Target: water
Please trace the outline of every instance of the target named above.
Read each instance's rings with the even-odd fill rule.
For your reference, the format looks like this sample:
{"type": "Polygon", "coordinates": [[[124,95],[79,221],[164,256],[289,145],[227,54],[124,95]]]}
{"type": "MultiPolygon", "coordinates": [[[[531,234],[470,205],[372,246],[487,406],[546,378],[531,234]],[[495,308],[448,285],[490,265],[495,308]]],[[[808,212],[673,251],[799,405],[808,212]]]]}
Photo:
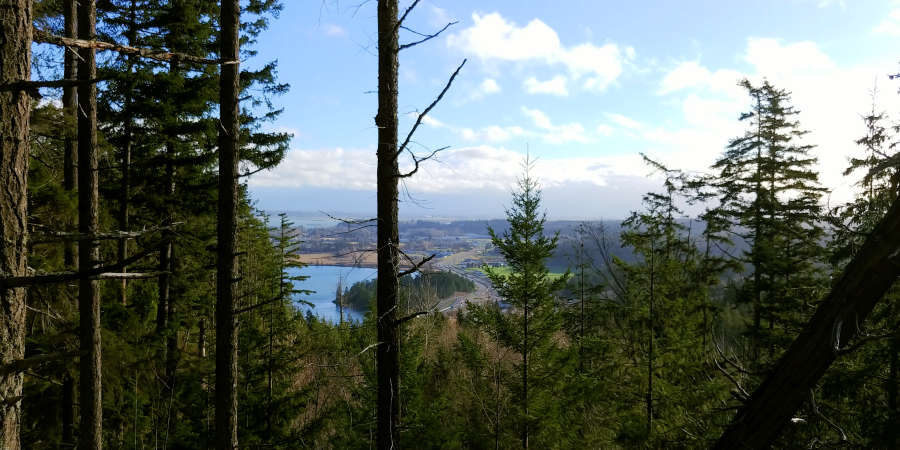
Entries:
{"type": "MultiPolygon", "coordinates": [[[[304,289],[316,291],[315,293],[304,295],[297,295],[297,297],[313,304],[315,308],[310,308],[305,305],[299,305],[301,311],[311,310],[313,314],[324,320],[338,324],[340,316],[338,305],[334,303],[338,281],[341,280],[343,288],[347,289],[354,283],[375,278],[377,270],[373,268],[368,268],[333,266],[308,266],[301,269],[289,268],[290,275],[296,275],[309,276],[307,280],[294,283],[296,289],[304,289]]],[[[344,320],[362,321],[364,313],[344,307],[344,320]]]]}

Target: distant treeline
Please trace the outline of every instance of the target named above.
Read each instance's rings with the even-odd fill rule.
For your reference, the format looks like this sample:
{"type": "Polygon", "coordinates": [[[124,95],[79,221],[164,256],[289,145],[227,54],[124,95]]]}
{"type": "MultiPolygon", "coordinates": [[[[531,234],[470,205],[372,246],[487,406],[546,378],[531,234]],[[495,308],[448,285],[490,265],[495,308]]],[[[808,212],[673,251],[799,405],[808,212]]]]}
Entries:
{"type": "MultiPolygon", "coordinates": [[[[401,278],[401,294],[412,295],[420,297],[444,298],[452,295],[457,292],[474,292],[476,288],[473,282],[463,277],[450,272],[432,272],[422,274],[414,278],[401,278]]],[[[377,287],[377,278],[358,282],[343,291],[343,306],[359,311],[365,311],[369,309],[371,300],[375,298],[377,287]]],[[[335,298],[334,303],[338,303],[339,299],[335,298]]]]}

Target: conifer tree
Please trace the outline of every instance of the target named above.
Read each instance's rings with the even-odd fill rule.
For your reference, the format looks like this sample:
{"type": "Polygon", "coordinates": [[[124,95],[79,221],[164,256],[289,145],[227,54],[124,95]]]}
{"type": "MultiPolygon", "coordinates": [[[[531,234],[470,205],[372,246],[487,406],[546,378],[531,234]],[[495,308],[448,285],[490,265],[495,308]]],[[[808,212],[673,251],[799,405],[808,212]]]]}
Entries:
{"type": "Polygon", "coordinates": [[[519,191],[513,194],[513,204],[507,211],[509,230],[500,235],[492,227],[487,228],[491,239],[510,268],[509,275],[492,267],[484,267],[499,296],[513,308],[509,314],[503,313],[497,305],[468,305],[471,320],[494,335],[500,343],[521,355],[521,363],[517,365],[518,381],[513,384],[513,390],[520,403],[518,423],[521,446],[527,448],[534,443],[543,446],[546,442],[529,442],[556,412],[547,385],[552,380],[553,360],[557,345],[551,337],[561,329],[556,293],[564,287],[569,277],[568,271],[563,277],[551,278],[546,262],[558,244],[558,234],[550,238],[543,233],[547,214],[540,211],[541,193],[536,179],[531,176],[532,162],[526,158],[523,175],[518,182],[519,191]]]}
{"type": "Polygon", "coordinates": [[[761,348],[767,347],[771,359],[776,349],[785,346],[785,329],[795,330],[804,304],[812,301],[818,289],[815,261],[820,249],[819,241],[823,231],[819,222],[821,214],[819,202],[823,190],[818,183],[818,176],[812,167],[817,159],[808,153],[813,147],[801,141],[805,134],[795,117],[800,113],[790,105],[790,93],[773,87],[767,80],[757,87],[745,79],[739,83],[751,97],[751,111],[742,114],[740,120],[749,122],[745,134],[731,141],[723,155],[712,167],[719,171],[716,183],[721,193],[717,215],[729,221],[733,232],[742,237],[749,245],[742,258],[752,272],[752,279],[747,281],[745,291],[752,305],[751,338],[754,350],[754,360],[759,361],[761,348]],[[768,330],[763,329],[765,319],[768,330]]]}

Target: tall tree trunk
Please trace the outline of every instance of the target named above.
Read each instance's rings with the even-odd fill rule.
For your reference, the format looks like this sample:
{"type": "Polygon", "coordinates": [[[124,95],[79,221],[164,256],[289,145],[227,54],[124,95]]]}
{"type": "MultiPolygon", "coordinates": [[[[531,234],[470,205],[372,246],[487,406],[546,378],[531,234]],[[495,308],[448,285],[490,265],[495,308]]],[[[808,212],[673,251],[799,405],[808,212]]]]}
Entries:
{"type": "MultiPolygon", "coordinates": [[[[64,190],[74,193],[77,189],[77,128],[76,124],[77,98],[77,91],[75,86],[65,86],[63,90],[63,108],[65,128],[64,137],[64,190]]],[[[74,436],[75,412],[75,404],[76,400],[74,379],[67,371],[64,376],[62,390],[62,426],[63,432],[62,439],[64,444],[74,446],[76,442],[74,436]]],[[[77,0],[65,0],[63,5],[64,25],[64,36],[70,38],[77,38],[77,0]]],[[[64,79],[72,80],[77,78],[77,65],[74,50],[69,48],[64,48],[64,79]]],[[[78,261],[75,252],[76,247],[74,241],[67,240],[64,244],[64,265],[69,270],[78,270],[78,261]]],[[[66,223],[70,230],[76,227],[72,216],[67,214],[66,223]]]]}
{"type": "MultiPolygon", "coordinates": [[[[82,449],[102,449],[101,355],[100,312],[100,294],[97,280],[81,279],[79,283],[80,357],[80,402],[81,419],[79,443],[82,449]]],[[[78,123],[78,187],[79,233],[91,235],[98,233],[98,169],[96,84],[84,83],[78,87],[78,104],[79,108],[78,123]]],[[[78,30],[80,39],[95,40],[96,13],[94,0],[81,0],[78,9],[78,30]]],[[[99,258],[99,249],[95,240],[88,238],[79,243],[79,267],[84,270],[95,267],[99,258]]],[[[79,49],[78,79],[87,81],[96,77],[95,50],[89,48],[79,49]]]]}
{"type": "Polygon", "coordinates": [[[237,339],[236,322],[233,307],[233,290],[237,267],[235,251],[237,236],[236,220],[239,195],[237,183],[240,128],[239,117],[239,41],[240,9],[239,0],[221,0],[221,17],[220,56],[225,62],[221,65],[220,90],[219,169],[217,232],[217,282],[216,317],[216,390],[215,407],[216,449],[221,450],[232,450],[237,448],[237,339]]]}
{"type": "MultiPolygon", "coordinates": [[[[30,99],[26,91],[2,91],[0,95],[0,180],[0,241],[0,274],[14,276],[26,276],[27,240],[27,180],[29,149],[29,121],[30,99]]],[[[4,0],[0,6],[0,84],[30,79],[32,19],[32,2],[28,0],[4,0]]],[[[0,290],[0,365],[22,359],[24,354],[26,292],[24,288],[0,290]]],[[[18,450],[20,446],[21,401],[23,380],[21,372],[0,377],[0,448],[18,450]]]]}
{"type": "MultiPolygon", "coordinates": [[[[130,174],[133,137],[133,101],[132,94],[135,88],[134,79],[132,75],[134,63],[134,55],[128,55],[126,71],[128,78],[124,104],[124,111],[125,117],[123,129],[124,140],[121,150],[121,174],[119,215],[118,219],[120,230],[129,231],[130,174]]],[[[126,34],[129,46],[137,46],[136,37],[136,0],[131,0],[130,4],[128,29],[126,34]]],[[[119,241],[117,256],[120,263],[128,257],[128,238],[123,238],[119,241]]],[[[122,278],[120,288],[120,300],[123,306],[127,304],[127,280],[122,278]]],[[[123,264],[122,272],[127,272],[127,268],[123,264]]]]}
{"type": "Polygon", "coordinates": [[[398,270],[399,266],[398,197],[398,71],[398,0],[379,0],[377,8],[378,32],[378,110],[375,120],[378,130],[377,163],[377,337],[376,367],[377,379],[376,448],[390,449],[398,447],[399,395],[399,349],[400,339],[397,326],[397,314],[399,285],[398,270]]]}
{"type": "MultiPolygon", "coordinates": [[[[71,192],[75,191],[77,187],[77,139],[76,124],[77,94],[75,86],[65,86],[63,90],[63,107],[65,128],[64,137],[64,190],[71,192]]],[[[77,0],[64,0],[64,29],[65,37],[72,38],[77,38],[77,0]]],[[[69,48],[64,48],[64,78],[68,80],[77,79],[77,65],[74,50],[69,48]]],[[[68,240],[64,244],[64,265],[70,269],[77,269],[77,260],[75,256],[75,243],[68,240]]],[[[69,216],[66,220],[67,225],[74,229],[74,220],[69,216]]]]}
{"type": "MultiPolygon", "coordinates": [[[[175,306],[172,294],[172,280],[175,275],[174,243],[170,240],[164,244],[160,254],[159,261],[161,274],[158,279],[159,298],[157,316],[157,331],[166,336],[164,355],[166,370],[166,390],[169,394],[174,385],[174,376],[177,363],[177,338],[178,328],[175,322],[175,306]]],[[[174,198],[175,192],[175,169],[174,165],[175,153],[175,143],[172,131],[168,131],[165,147],[165,171],[164,186],[166,198],[174,198]]],[[[173,212],[170,201],[164,201],[163,206],[166,225],[171,226],[174,221],[173,212]]],[[[170,75],[177,75],[179,68],[176,61],[170,61],[169,68],[170,75]]],[[[172,231],[166,229],[165,234],[171,238],[172,231]]]]}
{"type": "Polygon", "coordinates": [[[810,391],[835,359],[839,350],[853,339],[876,303],[881,299],[900,274],[900,201],[894,201],[886,216],[874,229],[809,322],[784,354],[768,377],[753,393],[737,414],[716,444],[718,449],[749,448],[767,448],[788,422],[792,415],[809,397],[810,391]]]}

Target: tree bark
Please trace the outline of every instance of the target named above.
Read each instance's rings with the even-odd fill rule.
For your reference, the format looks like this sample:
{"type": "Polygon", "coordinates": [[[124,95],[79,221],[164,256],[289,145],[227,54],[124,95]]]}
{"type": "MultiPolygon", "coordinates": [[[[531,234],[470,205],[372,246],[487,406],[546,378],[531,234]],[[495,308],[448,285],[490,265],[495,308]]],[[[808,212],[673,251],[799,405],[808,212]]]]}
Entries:
{"type": "Polygon", "coordinates": [[[398,141],[398,9],[398,0],[379,0],[377,7],[378,34],[378,111],[375,120],[378,131],[377,160],[377,333],[378,343],[376,355],[377,388],[376,447],[380,449],[391,449],[398,447],[399,395],[399,333],[396,325],[397,317],[399,282],[398,274],[399,264],[398,199],[398,177],[399,171],[397,159],[398,141]]]}
{"type": "MultiPolygon", "coordinates": [[[[64,190],[71,192],[76,191],[77,181],[77,145],[76,121],[77,99],[76,86],[63,87],[63,108],[65,120],[64,143],[64,190]]],[[[77,38],[77,0],[64,0],[64,32],[66,38],[77,38]]],[[[66,48],[64,52],[64,80],[75,80],[77,76],[77,66],[73,50],[66,48]]],[[[75,256],[75,247],[74,242],[68,241],[64,244],[64,263],[68,269],[77,270],[77,260],[75,256]]],[[[66,222],[74,228],[74,221],[69,216],[66,222]]]]}
{"type": "Polygon", "coordinates": [[[809,396],[810,391],[835,359],[839,349],[855,337],[871,310],[893,284],[900,273],[900,201],[895,201],[883,220],[877,225],[804,329],[779,361],[772,372],[754,392],[735,417],[716,444],[717,449],[754,448],[767,448],[797,410],[809,396]]]}
{"type": "MultiPolygon", "coordinates": [[[[237,448],[237,337],[235,317],[233,309],[233,284],[237,273],[235,249],[237,237],[236,219],[239,194],[237,184],[240,128],[239,117],[239,63],[221,64],[220,85],[220,99],[219,160],[217,236],[217,288],[216,311],[216,397],[215,401],[216,445],[217,450],[232,450],[237,448]]],[[[240,5],[238,0],[221,0],[221,17],[220,58],[227,61],[237,61],[239,56],[240,5]]]]}
{"type": "MultiPolygon", "coordinates": [[[[93,450],[102,448],[101,354],[100,313],[100,295],[98,281],[94,279],[83,279],[79,281],[80,361],[80,407],[81,415],[79,444],[80,448],[93,450]]],[[[98,206],[98,169],[96,83],[79,85],[78,92],[78,191],[79,233],[92,234],[97,232],[99,223],[98,206]]],[[[81,0],[78,7],[78,30],[80,39],[94,40],[96,17],[95,0],[81,0]]],[[[79,267],[86,270],[95,267],[99,258],[99,248],[93,239],[84,239],[79,244],[79,267]]],[[[86,48],[79,50],[78,76],[80,80],[93,79],[96,73],[95,50],[86,48]]]]}
{"type": "MultiPolygon", "coordinates": [[[[27,251],[27,180],[29,149],[29,121],[30,99],[25,91],[0,92],[0,188],[0,272],[14,276],[26,275],[27,251]]],[[[30,79],[32,2],[28,0],[3,0],[0,4],[0,83],[30,79]]],[[[19,288],[0,290],[0,365],[24,358],[26,290],[19,288]]],[[[17,450],[21,447],[20,438],[21,404],[23,377],[20,372],[0,378],[0,448],[17,450]]]]}

